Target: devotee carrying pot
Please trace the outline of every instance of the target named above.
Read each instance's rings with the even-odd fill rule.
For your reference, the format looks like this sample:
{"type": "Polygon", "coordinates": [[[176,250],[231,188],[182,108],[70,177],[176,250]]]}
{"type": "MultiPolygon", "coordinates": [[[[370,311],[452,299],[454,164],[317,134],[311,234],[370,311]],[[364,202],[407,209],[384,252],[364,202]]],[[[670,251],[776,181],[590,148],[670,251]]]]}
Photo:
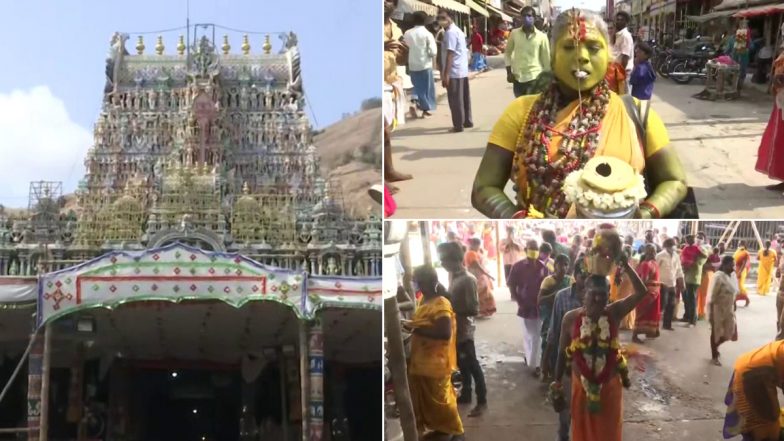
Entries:
{"type": "Polygon", "coordinates": [[[632,97],[622,98],[608,89],[605,79],[610,53],[607,28],[600,16],[591,13],[573,9],[560,15],[553,26],[552,63],[554,79],[543,94],[519,97],[509,105],[494,127],[473,185],[472,205],[489,218],[564,217],[629,217],[656,218],[670,215],[687,194],[683,168],[669,141],[665,127],[657,113],[652,109],[640,127],[646,136],[639,136],[632,117],[639,115],[632,97]],[[511,201],[503,191],[509,179],[513,182],[517,200],[511,201]]]}

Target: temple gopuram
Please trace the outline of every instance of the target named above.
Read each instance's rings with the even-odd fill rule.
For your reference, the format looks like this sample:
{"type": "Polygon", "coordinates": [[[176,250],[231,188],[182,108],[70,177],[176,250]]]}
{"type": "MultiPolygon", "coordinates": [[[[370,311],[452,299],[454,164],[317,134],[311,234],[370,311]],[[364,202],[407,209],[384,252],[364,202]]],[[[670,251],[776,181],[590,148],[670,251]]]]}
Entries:
{"type": "Polygon", "coordinates": [[[117,33],[111,38],[101,110],[94,128],[94,141],[85,158],[85,173],[66,210],[61,182],[32,182],[26,217],[0,220],[0,379],[10,378],[9,395],[0,398],[0,432],[42,441],[50,439],[97,440],[364,440],[381,418],[381,218],[352,218],[345,213],[341,188],[323,176],[305,105],[299,50],[295,33],[243,37],[234,50],[228,35],[216,40],[201,25],[175,40],[170,51],[161,35],[151,42],[117,33]],[[28,376],[16,374],[26,362],[28,376]]]}

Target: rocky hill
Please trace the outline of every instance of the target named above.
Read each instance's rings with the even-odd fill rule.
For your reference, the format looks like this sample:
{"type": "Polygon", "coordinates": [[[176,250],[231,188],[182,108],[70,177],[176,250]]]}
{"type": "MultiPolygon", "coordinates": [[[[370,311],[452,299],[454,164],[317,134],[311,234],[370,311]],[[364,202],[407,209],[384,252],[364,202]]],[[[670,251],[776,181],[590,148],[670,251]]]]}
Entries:
{"type": "Polygon", "coordinates": [[[372,108],[348,117],[326,128],[315,136],[314,142],[321,158],[321,170],[325,177],[331,178],[341,186],[347,211],[354,216],[363,217],[373,213],[380,217],[380,206],[368,196],[367,191],[370,186],[381,183],[382,143],[381,108],[372,108]]]}

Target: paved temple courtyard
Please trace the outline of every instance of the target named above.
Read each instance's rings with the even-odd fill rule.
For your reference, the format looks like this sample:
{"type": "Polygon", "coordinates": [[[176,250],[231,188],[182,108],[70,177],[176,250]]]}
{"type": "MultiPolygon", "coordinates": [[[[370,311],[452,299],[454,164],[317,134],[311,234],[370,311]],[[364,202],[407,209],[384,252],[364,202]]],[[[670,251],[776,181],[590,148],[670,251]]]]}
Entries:
{"type": "MultiPolygon", "coordinates": [[[[658,78],[651,107],[660,114],[666,125],[673,145],[677,150],[687,172],[689,186],[694,188],[699,205],[701,218],[756,218],[763,212],[765,218],[784,217],[784,195],[764,187],[777,183],[754,171],[758,145],[773,105],[772,97],[752,89],[746,90],[740,100],[729,102],[702,101],[691,97],[705,88],[700,80],[694,80],[690,85],[679,85],[668,79],[658,78]]],[[[398,218],[462,218],[483,217],[469,205],[471,185],[494,123],[514,97],[511,85],[506,82],[503,65],[491,71],[481,74],[470,82],[475,127],[458,134],[450,133],[451,121],[446,97],[439,83],[436,87],[440,96],[438,108],[430,119],[409,121],[392,135],[393,157],[397,170],[415,175],[413,180],[396,184],[401,190],[396,196],[398,218]]]]}
{"type": "MultiPolygon", "coordinates": [[[[739,306],[737,312],[739,340],[721,345],[723,366],[717,367],[710,364],[709,327],[707,322],[701,320],[695,328],[687,328],[681,323],[674,324],[675,332],[663,331],[660,338],[641,345],[631,344],[630,331],[621,331],[621,341],[631,353],[629,357],[631,388],[624,390],[624,438],[640,441],[687,439],[720,440],[725,408],[723,401],[732,371],[733,362],[737,356],[773,340],[776,331],[775,296],[762,297],[755,294],[755,287],[748,284],[752,304],[747,308],[739,306]]],[[[516,315],[517,307],[509,298],[508,289],[495,290],[498,311],[494,316],[477,323],[477,354],[483,367],[488,385],[489,412],[479,418],[466,418],[469,407],[461,407],[467,439],[507,441],[520,439],[521,432],[527,434],[525,439],[547,441],[556,439],[557,416],[545,398],[547,385],[532,377],[522,358],[522,323],[516,315]]]]}

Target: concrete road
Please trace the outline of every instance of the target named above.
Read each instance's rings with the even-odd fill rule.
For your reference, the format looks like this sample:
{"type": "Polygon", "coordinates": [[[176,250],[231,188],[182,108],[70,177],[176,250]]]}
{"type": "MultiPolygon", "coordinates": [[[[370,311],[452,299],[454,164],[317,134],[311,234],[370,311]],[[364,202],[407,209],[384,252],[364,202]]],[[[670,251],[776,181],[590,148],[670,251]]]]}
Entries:
{"type": "MultiPolygon", "coordinates": [[[[695,190],[702,218],[784,218],[784,195],[764,188],[768,185],[777,183],[754,171],[758,145],[773,105],[772,98],[753,90],[746,91],[740,100],[728,102],[702,101],[691,97],[703,89],[702,83],[695,80],[691,85],[679,85],[670,80],[661,78],[657,81],[652,106],[662,117],[669,131],[670,138],[686,169],[689,183],[695,190]]],[[[513,96],[511,85],[506,83],[504,69],[496,69],[480,75],[470,82],[475,127],[460,134],[450,134],[451,120],[445,96],[441,97],[434,117],[424,120],[410,120],[392,135],[393,158],[398,169],[414,175],[413,180],[397,184],[401,191],[395,196],[399,207],[396,218],[470,218],[483,217],[470,206],[470,189],[492,127],[513,96]]]]}
{"type": "MultiPolygon", "coordinates": [[[[687,328],[678,322],[672,332],[664,331],[660,338],[640,345],[630,344],[630,331],[622,331],[621,340],[635,355],[629,358],[632,387],[624,391],[624,439],[639,441],[670,440],[720,440],[725,409],[723,402],[735,358],[740,354],[773,340],[776,332],[775,294],[764,297],[752,294],[750,307],[738,307],[739,341],[725,343],[720,349],[724,366],[717,367],[710,364],[709,325],[701,320],[696,328],[687,328]]],[[[467,440],[511,441],[516,440],[551,441],[556,438],[557,421],[555,413],[545,399],[547,386],[531,376],[530,370],[522,364],[522,325],[506,289],[497,289],[495,294],[499,312],[490,318],[479,322],[477,326],[477,353],[483,365],[488,384],[489,411],[480,418],[466,418],[469,407],[461,407],[467,440]]],[[[755,287],[748,285],[749,293],[755,293],[755,287]]]]}

